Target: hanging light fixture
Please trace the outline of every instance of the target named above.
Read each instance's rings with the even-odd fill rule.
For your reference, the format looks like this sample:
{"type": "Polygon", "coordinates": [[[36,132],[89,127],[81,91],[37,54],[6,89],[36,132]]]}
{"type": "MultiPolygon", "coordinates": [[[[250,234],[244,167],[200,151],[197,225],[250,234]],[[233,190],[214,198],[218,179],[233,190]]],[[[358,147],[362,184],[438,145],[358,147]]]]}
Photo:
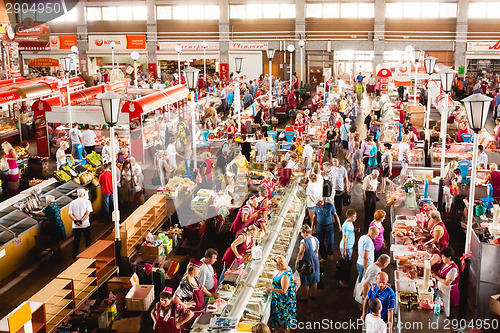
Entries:
{"type": "Polygon", "coordinates": [[[292,44],[290,44],[290,46],[289,44],[287,48],[288,52],[289,52],[291,53],[295,51],[295,46],[292,44]]]}
{"type": "Polygon", "coordinates": [[[470,128],[476,133],[483,129],[485,125],[489,109],[492,98],[489,97],[482,94],[474,94],[462,100],[465,106],[470,128]]]}
{"type": "Polygon", "coordinates": [[[69,72],[70,71],[71,59],[70,57],[65,57],[60,59],[61,65],[63,69],[65,72],[69,72]]]}
{"type": "Polygon", "coordinates": [[[453,80],[454,80],[456,72],[450,68],[447,67],[439,71],[439,73],[441,81],[442,88],[444,92],[449,93],[452,89],[453,80]]]}
{"type": "Polygon", "coordinates": [[[97,96],[96,98],[100,100],[103,109],[103,113],[105,121],[108,125],[113,126],[118,122],[119,114],[119,109],[120,103],[122,96],[112,91],[109,91],[105,93],[97,96]]]}
{"type": "Polygon", "coordinates": [[[435,64],[437,60],[437,58],[435,57],[429,56],[424,59],[424,62],[426,70],[426,71],[428,75],[432,75],[434,71],[435,64]]]}
{"type": "Polygon", "coordinates": [[[237,74],[240,74],[243,68],[244,61],[245,59],[241,57],[236,57],[238,58],[234,58],[234,60],[235,70],[237,74]]]}
{"type": "Polygon", "coordinates": [[[267,52],[267,56],[269,61],[272,61],[274,57],[275,53],[275,50],[274,49],[270,49],[268,48],[266,52],[267,52]]]}
{"type": "Polygon", "coordinates": [[[195,90],[197,82],[198,74],[200,71],[199,69],[189,66],[188,66],[183,70],[184,76],[186,80],[186,85],[190,91],[191,91],[195,90]]]}

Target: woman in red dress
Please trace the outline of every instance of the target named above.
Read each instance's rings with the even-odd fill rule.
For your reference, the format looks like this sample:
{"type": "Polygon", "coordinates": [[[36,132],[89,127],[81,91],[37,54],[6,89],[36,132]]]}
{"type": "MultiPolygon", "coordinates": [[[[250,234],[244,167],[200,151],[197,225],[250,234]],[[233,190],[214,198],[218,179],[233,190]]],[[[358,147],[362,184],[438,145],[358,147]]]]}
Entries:
{"type": "Polygon", "coordinates": [[[166,287],[160,294],[160,301],[155,306],[151,312],[151,316],[154,323],[153,330],[157,333],[179,333],[184,332],[184,324],[193,318],[194,313],[181,304],[172,303],[172,288],[166,287]]]}
{"type": "Polygon", "coordinates": [[[236,235],[239,230],[245,225],[248,220],[252,220],[256,217],[255,210],[258,202],[256,197],[252,195],[252,197],[248,199],[247,204],[241,207],[236,216],[229,230],[236,235]]]}
{"type": "Polygon", "coordinates": [[[298,114],[295,121],[294,125],[297,132],[298,132],[298,136],[302,136],[303,130],[304,132],[305,124],[303,120],[303,116],[300,114],[298,114]]]}
{"type": "Polygon", "coordinates": [[[222,259],[224,263],[224,268],[223,272],[229,269],[235,260],[242,260],[244,253],[252,248],[254,244],[254,238],[257,234],[258,229],[255,225],[250,225],[244,229],[242,233],[237,237],[226,251],[222,259]]]}

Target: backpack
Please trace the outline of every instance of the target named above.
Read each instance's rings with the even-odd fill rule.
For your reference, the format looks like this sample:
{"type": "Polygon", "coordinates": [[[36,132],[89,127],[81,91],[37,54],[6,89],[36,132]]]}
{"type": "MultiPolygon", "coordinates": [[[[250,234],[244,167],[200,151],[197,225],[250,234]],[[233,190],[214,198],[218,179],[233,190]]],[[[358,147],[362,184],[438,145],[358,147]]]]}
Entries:
{"type": "Polygon", "coordinates": [[[324,179],[323,188],[323,197],[331,197],[333,190],[333,186],[330,180],[324,179]]]}

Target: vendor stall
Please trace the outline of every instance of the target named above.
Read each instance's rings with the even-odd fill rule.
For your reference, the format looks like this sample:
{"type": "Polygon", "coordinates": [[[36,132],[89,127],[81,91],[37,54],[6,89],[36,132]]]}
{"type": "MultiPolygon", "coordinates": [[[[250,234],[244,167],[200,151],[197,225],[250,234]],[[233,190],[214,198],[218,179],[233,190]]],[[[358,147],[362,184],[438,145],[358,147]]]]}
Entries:
{"type": "Polygon", "coordinates": [[[234,318],[234,325],[237,331],[248,331],[251,327],[259,322],[267,322],[270,316],[271,308],[271,298],[265,287],[277,273],[272,261],[274,255],[284,255],[288,263],[296,244],[305,213],[304,196],[304,191],[296,185],[290,185],[284,192],[279,202],[279,209],[272,214],[268,224],[269,234],[260,238],[256,243],[260,244],[252,249],[251,261],[246,262],[243,269],[236,267],[225,276],[219,287],[219,292],[222,300],[216,301],[214,311],[204,313],[197,321],[194,326],[196,332],[209,327],[211,318],[218,314],[223,317],[234,318]]]}

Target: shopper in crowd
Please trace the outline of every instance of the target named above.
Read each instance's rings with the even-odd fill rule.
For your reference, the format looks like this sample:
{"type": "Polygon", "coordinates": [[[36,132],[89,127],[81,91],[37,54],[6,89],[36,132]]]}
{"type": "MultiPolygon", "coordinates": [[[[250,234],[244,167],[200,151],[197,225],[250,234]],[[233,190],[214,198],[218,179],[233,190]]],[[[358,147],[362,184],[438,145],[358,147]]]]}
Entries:
{"type": "Polygon", "coordinates": [[[216,294],[217,289],[218,285],[218,278],[213,266],[217,261],[218,253],[214,248],[210,248],[205,251],[204,257],[201,260],[202,264],[200,268],[200,271],[197,277],[198,283],[206,288],[204,289],[205,295],[205,303],[207,303],[208,299],[211,295],[216,294]]]}
{"type": "Polygon", "coordinates": [[[304,291],[301,300],[305,300],[309,297],[314,298],[316,293],[317,283],[319,283],[320,279],[319,248],[319,241],[316,237],[312,236],[312,229],[306,224],[301,227],[301,235],[303,239],[300,242],[299,252],[296,259],[295,266],[297,268],[301,260],[311,266],[312,270],[311,274],[301,274],[301,287],[304,291]]]}
{"type": "Polygon", "coordinates": [[[377,297],[369,300],[367,305],[370,312],[365,316],[365,320],[364,325],[366,329],[366,333],[387,333],[387,325],[381,317],[382,305],[381,301],[377,297]]]}
{"type": "Polygon", "coordinates": [[[52,195],[47,195],[45,198],[46,202],[46,206],[40,211],[35,211],[34,214],[39,215],[45,216],[48,220],[47,229],[46,228],[47,233],[52,239],[53,243],[51,249],[54,255],[61,255],[61,242],[66,239],[66,234],[64,222],[62,221],[61,214],[59,206],[55,202],[55,197],[52,195]]]}
{"type": "Polygon", "coordinates": [[[376,205],[378,181],[379,171],[374,169],[369,175],[364,178],[363,183],[363,195],[365,214],[365,227],[369,228],[368,227],[375,212],[376,205]]]}
{"type": "Polygon", "coordinates": [[[176,142],[175,138],[170,138],[170,142],[166,150],[167,156],[167,160],[169,168],[175,171],[177,168],[177,156],[183,157],[177,152],[176,146],[176,142]]]}
{"type": "Polygon", "coordinates": [[[132,167],[132,171],[133,175],[132,177],[133,189],[133,202],[138,206],[142,205],[145,201],[144,175],[143,174],[141,168],[136,168],[132,167]]]}
{"type": "Polygon", "coordinates": [[[365,166],[365,176],[371,173],[371,171],[375,169],[374,165],[370,166],[369,164],[370,158],[374,158],[373,154],[376,158],[376,153],[374,154],[374,150],[371,148],[375,147],[376,150],[376,145],[371,135],[368,135],[365,140],[361,143],[361,149],[363,156],[363,163],[365,166]]]}
{"type": "Polygon", "coordinates": [[[450,315],[450,310],[451,306],[455,307],[459,306],[460,298],[459,284],[460,278],[458,266],[454,261],[454,251],[451,247],[446,247],[441,250],[441,255],[443,264],[437,273],[432,273],[432,277],[438,280],[438,288],[443,301],[445,314],[449,319],[450,315]]]}
{"type": "Polygon", "coordinates": [[[173,302],[173,289],[167,286],[159,295],[160,299],[151,312],[151,317],[153,321],[153,331],[156,333],[180,333],[184,332],[184,324],[191,320],[195,314],[182,304],[173,302]]]}
{"type": "Polygon", "coordinates": [[[360,237],[358,241],[358,257],[357,262],[358,278],[358,282],[360,282],[364,275],[369,265],[371,265],[374,261],[374,246],[373,241],[378,235],[378,229],[372,226],[368,228],[368,233],[360,237]]]}
{"type": "Polygon", "coordinates": [[[18,156],[16,151],[9,142],[5,141],[2,144],[2,148],[5,154],[4,158],[7,162],[9,167],[8,175],[8,179],[9,189],[12,195],[18,194],[20,185],[20,179],[19,170],[18,166],[17,161],[18,156]]]}
{"type": "Polygon", "coordinates": [[[327,202],[323,198],[318,201],[314,210],[314,216],[312,225],[315,225],[317,228],[317,237],[320,242],[319,252],[321,256],[322,261],[330,260],[333,259],[334,235],[334,228],[333,224],[335,219],[340,231],[341,227],[340,224],[340,220],[335,210],[335,208],[332,204],[327,202]]]}
{"type": "Polygon", "coordinates": [[[121,203],[131,203],[133,200],[133,189],[134,191],[132,177],[133,175],[130,160],[126,159],[123,163],[120,174],[120,194],[119,198],[121,203]]]}
{"type": "Polygon", "coordinates": [[[86,155],[92,153],[95,149],[96,142],[95,144],[96,135],[94,131],[90,129],[90,128],[89,124],[86,124],[84,128],[85,128],[84,132],[82,134],[82,142],[84,149],[86,155]]]}
{"type": "Polygon", "coordinates": [[[374,239],[373,239],[375,259],[379,257],[382,253],[383,249],[387,246],[386,245],[384,238],[384,232],[385,230],[383,225],[383,221],[384,221],[386,216],[386,212],[383,210],[378,209],[380,210],[375,211],[374,215],[373,216],[373,221],[369,224],[370,227],[375,226],[378,230],[378,236],[374,239]]]}
{"type": "Polygon", "coordinates": [[[457,186],[457,177],[455,172],[458,167],[458,161],[453,160],[448,163],[445,169],[443,184],[443,197],[445,212],[450,212],[453,202],[452,187],[457,186]]]}
{"type": "MultiPolygon", "coordinates": [[[[110,142],[111,144],[111,140],[109,138],[105,138],[103,148],[101,154],[102,159],[102,163],[110,163],[111,161],[112,156],[110,142]]],[[[119,147],[115,146],[115,151],[118,150],[119,147]]]]}
{"type": "Polygon", "coordinates": [[[251,152],[252,150],[251,143],[247,141],[247,136],[244,134],[242,134],[241,138],[241,142],[239,142],[243,156],[245,156],[246,159],[249,163],[251,160],[251,152]]]}
{"type": "Polygon", "coordinates": [[[278,272],[274,277],[272,281],[272,285],[267,285],[267,290],[271,291],[271,322],[274,327],[281,327],[287,329],[293,324],[297,314],[296,299],[296,292],[292,269],[288,265],[285,257],[281,255],[277,255],[274,259],[275,266],[278,272]]]}
{"type": "Polygon", "coordinates": [[[343,274],[347,278],[343,280],[339,280],[339,284],[344,288],[348,287],[349,277],[350,277],[351,259],[353,251],[355,240],[355,231],[354,222],[356,221],[357,215],[356,211],[353,209],[349,209],[346,213],[346,219],[342,225],[341,232],[342,230],[342,238],[339,247],[342,258],[343,259],[349,262],[346,272],[343,272],[343,274]]]}
{"type": "Polygon", "coordinates": [[[479,154],[478,152],[478,157],[477,161],[478,165],[482,163],[485,166],[489,165],[488,164],[488,156],[484,150],[483,144],[478,146],[479,154]]]}
{"type": "Polygon", "coordinates": [[[325,153],[325,157],[327,161],[331,161],[332,158],[337,156],[337,133],[334,127],[330,126],[327,130],[326,135],[326,140],[325,148],[326,152],[325,153]]]}
{"type": "Polygon", "coordinates": [[[242,233],[234,240],[230,246],[226,251],[222,259],[224,263],[224,272],[229,269],[235,260],[241,261],[245,252],[253,247],[254,243],[254,238],[257,234],[258,230],[255,225],[250,225],[244,229],[242,233]]]}
{"type": "Polygon", "coordinates": [[[72,155],[70,154],[66,154],[66,150],[70,147],[67,141],[60,141],[60,147],[56,152],[56,164],[57,170],[61,169],[63,165],[67,164],[67,158],[72,157],[72,155]]]}
{"type": "Polygon", "coordinates": [[[303,154],[303,163],[307,172],[311,170],[312,166],[312,162],[314,151],[314,150],[311,145],[311,140],[308,136],[307,138],[306,136],[305,143],[303,154]]]}
{"type": "Polygon", "coordinates": [[[404,135],[403,134],[401,143],[398,146],[398,159],[402,166],[401,173],[401,175],[407,175],[407,171],[409,162],[410,152],[409,139],[408,135],[404,135]]]}
{"type": "Polygon", "coordinates": [[[384,151],[381,158],[382,176],[382,184],[381,193],[385,193],[386,189],[387,183],[392,184],[392,182],[390,178],[392,174],[393,162],[393,158],[391,153],[392,145],[389,143],[384,143],[384,151]]]}
{"type": "Polygon", "coordinates": [[[364,298],[362,299],[366,298],[368,292],[371,286],[372,286],[376,283],[376,279],[379,273],[388,267],[391,260],[390,256],[386,254],[381,254],[375,262],[369,265],[365,272],[356,292],[364,298]]]}
{"type": "Polygon", "coordinates": [[[85,241],[85,246],[87,247],[91,244],[90,223],[89,217],[91,212],[93,211],[92,205],[89,199],[87,199],[87,193],[85,189],[78,189],[77,194],[78,198],[72,201],[69,207],[68,214],[72,221],[73,234],[74,238],[73,243],[73,258],[76,258],[79,252],[79,246],[82,233],[83,233],[85,241]]]}
{"type": "Polygon", "coordinates": [[[289,185],[291,178],[292,174],[292,170],[288,168],[287,167],[288,162],[286,160],[282,160],[281,163],[281,167],[277,172],[277,174],[278,182],[281,187],[285,187],[289,185]]]}
{"type": "Polygon", "coordinates": [[[335,201],[335,208],[338,215],[342,217],[342,211],[344,198],[347,194],[348,186],[348,176],[347,171],[344,166],[340,165],[340,162],[338,158],[332,158],[332,171],[334,180],[332,184],[335,192],[334,203],[335,201]]]}
{"type": "Polygon", "coordinates": [[[306,194],[307,196],[306,201],[309,217],[312,224],[311,224],[314,232],[315,226],[313,223],[314,211],[317,203],[322,199],[323,191],[323,187],[319,182],[316,174],[309,174],[309,182],[306,189],[306,194]]]}
{"type": "Polygon", "coordinates": [[[113,209],[113,193],[112,178],[111,163],[107,163],[103,165],[103,170],[99,178],[99,183],[101,187],[101,191],[104,208],[106,214],[109,218],[113,209]]]}
{"type": "Polygon", "coordinates": [[[427,229],[430,235],[427,240],[426,243],[430,244],[434,244],[441,250],[448,246],[449,242],[449,235],[445,226],[441,218],[441,214],[437,211],[431,211],[429,214],[430,219],[428,224],[427,229]]]}
{"type": "Polygon", "coordinates": [[[388,326],[389,330],[389,333],[391,333],[393,329],[394,317],[394,310],[396,298],[395,293],[392,288],[388,284],[389,278],[387,273],[383,272],[379,272],[377,276],[375,285],[370,288],[365,299],[363,307],[363,313],[361,319],[365,320],[368,313],[368,304],[369,300],[378,298],[382,304],[381,317],[388,326]]]}
{"type": "Polygon", "coordinates": [[[356,181],[363,182],[363,172],[364,174],[363,165],[363,157],[362,152],[360,149],[360,142],[353,142],[353,148],[354,152],[351,159],[351,169],[349,173],[349,182],[348,191],[352,190],[353,186],[356,181]]]}
{"type": "Polygon", "coordinates": [[[204,295],[207,294],[211,297],[216,296],[216,293],[209,293],[204,286],[200,284],[197,278],[200,272],[202,262],[195,258],[191,258],[185,273],[180,282],[179,285],[174,294],[174,303],[183,305],[186,308],[190,309],[194,315],[185,325],[188,330],[192,325],[195,319],[203,313],[205,306],[205,300],[204,295]]]}
{"type": "Polygon", "coordinates": [[[118,153],[117,158],[117,163],[124,164],[124,163],[127,159],[131,157],[131,155],[128,147],[122,147],[118,153]]]}
{"type": "Polygon", "coordinates": [[[83,140],[81,131],[78,128],[78,123],[75,122],[69,132],[68,135],[71,141],[71,146],[72,148],[71,152],[72,156],[76,159],[78,158],[76,147],[77,145],[82,143],[83,140]]]}

